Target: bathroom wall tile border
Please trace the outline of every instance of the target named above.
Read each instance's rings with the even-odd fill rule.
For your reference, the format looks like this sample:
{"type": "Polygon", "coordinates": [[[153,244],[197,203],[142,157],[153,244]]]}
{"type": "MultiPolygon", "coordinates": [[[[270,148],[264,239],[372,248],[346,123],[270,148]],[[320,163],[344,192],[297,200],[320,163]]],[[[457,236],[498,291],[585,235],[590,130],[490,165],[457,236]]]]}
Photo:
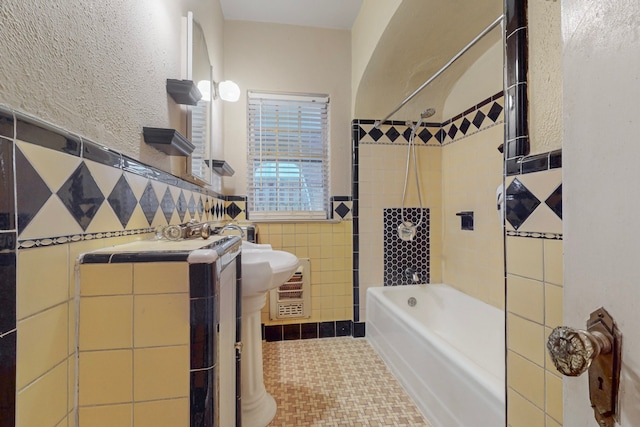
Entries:
{"type": "Polygon", "coordinates": [[[555,171],[556,183],[549,182],[545,174],[562,167],[562,149],[547,152],[515,159],[518,173],[507,174],[508,167],[505,167],[505,234],[509,236],[562,240],[562,176],[555,171]]]}
{"type": "Polygon", "coordinates": [[[314,322],[302,323],[296,323],[281,325],[262,325],[262,339],[271,342],[289,340],[312,339],[316,339],[351,336],[356,337],[364,337],[364,323],[358,323],[351,320],[342,320],[340,321],[314,322]]]}
{"type": "MultiPolygon", "coordinates": [[[[423,142],[417,146],[427,146],[436,147],[449,144],[463,139],[494,126],[504,124],[504,92],[498,92],[459,114],[441,123],[433,122],[425,123],[420,126],[421,130],[416,134],[416,142],[423,142]]],[[[407,122],[395,121],[384,121],[379,128],[374,128],[375,121],[367,119],[353,120],[355,134],[361,144],[389,145],[408,144],[411,133],[411,129],[407,122]]]]}
{"type": "Polygon", "coordinates": [[[509,176],[525,174],[543,171],[562,167],[562,149],[552,151],[519,158],[509,159],[506,162],[505,176],[509,176]]]}
{"type": "MultiPolygon", "coordinates": [[[[26,198],[23,190],[10,195],[18,200],[18,212],[10,208],[6,226],[0,234],[0,250],[22,249],[114,237],[151,233],[156,228],[150,224],[159,210],[169,224],[174,212],[178,212],[178,219],[217,220],[221,221],[225,219],[224,197],[211,190],[142,163],[116,151],[24,113],[12,110],[0,104],[0,133],[12,140],[2,139],[12,144],[11,151],[20,154],[15,160],[16,168],[29,168],[25,176],[25,170],[11,170],[6,180],[8,188],[20,188],[20,180],[32,178],[43,185],[48,184],[15,143],[19,141],[26,148],[31,144],[81,160],[76,172],[70,171],[69,183],[76,173],[91,186],[87,191],[92,191],[96,198],[88,200],[95,204],[93,216],[78,217],[70,211],[70,221],[87,221],[79,224],[83,232],[91,224],[96,212],[102,205],[107,204],[123,225],[121,229],[103,230],[73,234],[56,234],[56,227],[51,227],[51,234],[47,236],[31,237],[21,237],[21,231],[37,217],[39,212],[55,193],[63,199],[66,194],[62,187],[56,192],[43,190],[37,203],[29,202],[30,211],[21,211],[21,204],[26,198]],[[112,190],[111,194],[103,194],[96,184],[101,178],[92,176],[91,168],[86,168],[86,160],[118,170],[122,174],[120,181],[112,190]],[[148,179],[147,188],[142,196],[135,196],[124,173],[129,173],[148,179]],[[149,227],[129,226],[127,222],[138,203],[149,223],[149,227]],[[151,182],[165,184],[165,199],[161,200],[152,189],[151,182]],[[17,224],[11,217],[21,219],[17,224]],[[18,182],[14,184],[14,176],[18,176],[18,182]],[[171,193],[179,193],[179,198],[171,193]],[[170,192],[171,187],[177,191],[170,192]]],[[[7,206],[15,206],[13,200],[7,206]]]]}

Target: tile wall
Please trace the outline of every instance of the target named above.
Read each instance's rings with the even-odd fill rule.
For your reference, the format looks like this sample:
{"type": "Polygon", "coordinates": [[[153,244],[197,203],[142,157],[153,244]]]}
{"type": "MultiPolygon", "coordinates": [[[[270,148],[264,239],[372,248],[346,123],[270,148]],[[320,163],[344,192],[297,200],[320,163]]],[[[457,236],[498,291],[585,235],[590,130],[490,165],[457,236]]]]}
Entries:
{"type": "MultiPolygon", "coordinates": [[[[415,136],[423,207],[429,209],[429,278],[431,283],[443,282],[445,269],[449,265],[469,271],[467,276],[474,276],[478,273],[467,267],[485,265],[487,260],[479,258],[474,264],[470,264],[470,251],[464,252],[472,240],[476,246],[475,253],[487,253],[484,247],[491,235],[493,248],[498,243],[497,253],[502,255],[502,233],[496,211],[495,194],[496,186],[501,182],[502,158],[496,149],[504,140],[504,99],[501,91],[442,123],[425,123],[415,136]],[[464,231],[453,247],[444,245],[444,232],[454,235],[460,232],[459,218],[454,214],[460,210],[473,210],[481,213],[478,231],[464,231]],[[477,158],[490,159],[490,163],[481,165],[477,158]],[[453,191],[449,197],[443,193],[444,186],[453,191]],[[445,259],[443,250],[449,250],[449,256],[445,259]],[[460,257],[459,262],[455,262],[453,257],[460,257]]],[[[354,322],[362,322],[366,317],[366,289],[384,284],[384,209],[401,208],[410,128],[403,122],[388,121],[376,129],[373,120],[354,120],[353,125],[353,162],[354,294],[354,322]]],[[[504,276],[502,258],[496,254],[491,272],[484,275],[489,284],[497,276],[496,284],[481,290],[456,283],[457,278],[449,268],[449,279],[454,281],[453,285],[502,308],[504,295],[504,276]]],[[[413,175],[410,175],[405,206],[416,208],[419,204],[413,175]]],[[[416,247],[416,254],[424,252],[416,247]]]]}
{"type": "Polygon", "coordinates": [[[75,381],[75,261],[81,253],[146,237],[159,225],[192,220],[228,221],[223,197],[69,132],[20,113],[0,106],[0,170],[2,190],[0,198],[0,357],[2,361],[0,373],[0,426],[75,426],[73,385],[75,381]]]}
{"type": "Polygon", "coordinates": [[[553,365],[546,350],[546,340],[552,329],[562,324],[563,280],[562,253],[562,186],[561,151],[556,151],[523,158],[519,164],[520,171],[508,176],[505,180],[507,281],[507,351],[508,407],[509,425],[513,427],[556,427],[562,425],[563,417],[562,392],[562,378],[553,365]]]}
{"type": "MultiPolygon", "coordinates": [[[[304,337],[319,337],[351,335],[351,327],[353,303],[352,270],[352,221],[342,219],[330,222],[282,223],[259,223],[257,227],[258,243],[270,243],[274,249],[287,251],[294,254],[299,258],[309,258],[311,271],[311,318],[304,319],[269,320],[268,302],[262,312],[262,323],[266,326],[269,340],[275,340],[284,333],[280,325],[294,325],[288,327],[289,337],[302,337],[304,327],[304,337]]],[[[348,220],[351,202],[338,197],[333,202],[335,208],[334,217],[341,216],[348,220]]]]}
{"type": "Polygon", "coordinates": [[[187,263],[83,264],[80,268],[80,285],[78,345],[79,387],[78,402],[79,426],[129,426],[184,425],[190,414],[190,383],[188,367],[190,363],[190,322],[189,267],[187,263]]]}

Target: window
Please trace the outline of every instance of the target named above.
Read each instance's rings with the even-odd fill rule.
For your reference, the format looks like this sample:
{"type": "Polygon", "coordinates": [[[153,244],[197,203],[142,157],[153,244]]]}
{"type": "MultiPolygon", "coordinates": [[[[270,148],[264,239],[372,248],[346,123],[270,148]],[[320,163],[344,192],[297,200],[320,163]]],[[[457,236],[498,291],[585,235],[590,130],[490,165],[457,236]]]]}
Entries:
{"type": "Polygon", "coordinates": [[[252,219],[327,219],[328,191],[328,110],[329,98],[325,95],[308,95],[249,92],[248,107],[248,208],[252,219]]]}

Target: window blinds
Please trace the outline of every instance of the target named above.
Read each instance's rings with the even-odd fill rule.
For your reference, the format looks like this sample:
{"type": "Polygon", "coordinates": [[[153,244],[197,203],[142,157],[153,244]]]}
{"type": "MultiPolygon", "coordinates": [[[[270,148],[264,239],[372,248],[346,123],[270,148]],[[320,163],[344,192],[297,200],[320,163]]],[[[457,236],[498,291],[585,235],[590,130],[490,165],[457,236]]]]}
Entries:
{"type": "Polygon", "coordinates": [[[254,92],[248,92],[248,207],[251,219],[327,219],[328,203],[328,111],[329,97],[322,95],[273,94],[254,92]]]}

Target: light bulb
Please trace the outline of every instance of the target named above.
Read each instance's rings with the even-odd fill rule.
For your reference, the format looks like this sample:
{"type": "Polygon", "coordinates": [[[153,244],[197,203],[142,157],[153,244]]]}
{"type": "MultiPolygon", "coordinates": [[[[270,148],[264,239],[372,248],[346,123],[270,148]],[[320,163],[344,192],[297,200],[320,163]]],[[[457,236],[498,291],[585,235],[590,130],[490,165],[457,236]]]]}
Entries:
{"type": "Polygon", "coordinates": [[[218,93],[221,99],[227,101],[231,102],[235,102],[239,100],[241,92],[239,86],[234,82],[229,80],[225,80],[218,83],[218,93]]]}

